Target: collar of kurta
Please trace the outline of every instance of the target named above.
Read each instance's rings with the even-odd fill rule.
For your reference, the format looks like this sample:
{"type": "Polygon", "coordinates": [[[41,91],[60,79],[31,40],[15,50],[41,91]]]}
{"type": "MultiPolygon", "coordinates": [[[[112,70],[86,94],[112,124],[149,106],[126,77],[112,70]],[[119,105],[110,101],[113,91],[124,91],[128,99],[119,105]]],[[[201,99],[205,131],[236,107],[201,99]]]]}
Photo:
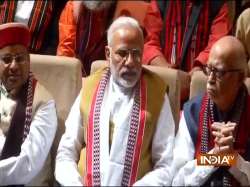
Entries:
{"type": "MultiPolygon", "coordinates": [[[[29,78],[20,91],[18,98],[15,102],[16,107],[10,107],[10,117],[8,126],[6,126],[6,130],[5,134],[6,138],[0,158],[0,160],[8,158],[12,156],[16,156],[20,153],[21,149],[21,146],[26,137],[29,132],[31,122],[33,97],[36,83],[36,81],[33,77],[33,76],[30,72],[29,78]]],[[[12,102],[9,98],[7,102],[12,102]]],[[[2,103],[2,98],[0,98],[0,99],[2,103]]],[[[2,118],[1,120],[1,126],[2,124],[2,118]]]]}

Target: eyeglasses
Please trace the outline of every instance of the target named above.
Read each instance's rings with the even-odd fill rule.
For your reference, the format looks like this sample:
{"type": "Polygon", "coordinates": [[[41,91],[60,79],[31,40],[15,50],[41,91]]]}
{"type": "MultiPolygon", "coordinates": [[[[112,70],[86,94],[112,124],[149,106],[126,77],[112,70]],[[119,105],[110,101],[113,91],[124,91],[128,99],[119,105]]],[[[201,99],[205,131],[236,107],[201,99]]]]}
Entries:
{"type": "MultiPolygon", "coordinates": [[[[119,60],[126,61],[128,59],[129,55],[130,54],[133,58],[134,60],[139,62],[141,59],[142,54],[141,50],[137,49],[119,49],[114,52],[119,59],[119,60]]],[[[111,50],[113,49],[111,48],[110,48],[111,50]]]]}
{"type": "Polygon", "coordinates": [[[216,78],[221,79],[222,79],[222,78],[226,73],[233,72],[240,72],[243,70],[239,69],[234,69],[224,70],[220,70],[220,69],[205,65],[204,65],[202,69],[204,73],[206,76],[210,76],[210,75],[213,71],[213,75],[214,74],[216,78]]]}
{"type": "Polygon", "coordinates": [[[20,54],[11,55],[13,54],[8,54],[0,56],[0,60],[6,65],[8,65],[12,63],[14,59],[15,61],[15,62],[19,64],[24,63],[27,61],[27,54],[25,53],[18,53],[20,54]]]}

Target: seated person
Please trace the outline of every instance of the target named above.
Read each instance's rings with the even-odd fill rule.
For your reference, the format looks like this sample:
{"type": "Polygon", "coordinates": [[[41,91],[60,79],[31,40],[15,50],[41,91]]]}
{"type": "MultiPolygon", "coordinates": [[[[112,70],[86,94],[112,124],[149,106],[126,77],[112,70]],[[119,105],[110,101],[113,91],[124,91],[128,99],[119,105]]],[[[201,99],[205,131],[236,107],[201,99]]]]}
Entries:
{"type": "Polygon", "coordinates": [[[164,81],[151,72],[142,68],[143,38],[143,33],[138,23],[135,19],[128,17],[120,17],[113,22],[108,30],[108,44],[105,49],[106,56],[109,66],[98,71],[86,79],[84,86],[72,107],[66,123],[66,130],[60,142],[57,154],[56,161],[55,177],[60,184],[69,186],[80,185],[86,185],[91,186],[95,185],[114,186],[148,185],[152,186],[157,185],[170,185],[172,177],[170,169],[174,136],[174,123],[164,81]],[[79,171],[77,165],[79,162],[79,171]]]}
{"type": "Polygon", "coordinates": [[[45,185],[44,183],[40,183],[41,179],[34,180],[42,169],[51,147],[55,134],[57,126],[57,121],[55,103],[45,88],[37,82],[30,71],[30,58],[28,50],[30,42],[30,33],[27,27],[21,23],[9,23],[0,25],[0,185],[24,185],[28,184],[37,185],[45,185]]]}
{"type": "Polygon", "coordinates": [[[250,134],[248,129],[250,128],[250,97],[244,84],[244,80],[247,74],[247,67],[245,51],[243,46],[239,40],[232,36],[225,36],[216,42],[211,49],[209,56],[208,63],[204,68],[204,73],[208,76],[207,85],[207,91],[203,94],[196,97],[191,100],[184,105],[184,111],[181,118],[179,126],[179,130],[176,136],[175,143],[173,165],[174,177],[172,185],[182,186],[187,185],[195,186],[199,185],[216,186],[232,185],[237,186],[241,185],[250,186],[250,134]],[[197,165],[197,159],[198,155],[203,153],[220,154],[236,153],[236,164],[229,167],[205,166],[197,165]]]}

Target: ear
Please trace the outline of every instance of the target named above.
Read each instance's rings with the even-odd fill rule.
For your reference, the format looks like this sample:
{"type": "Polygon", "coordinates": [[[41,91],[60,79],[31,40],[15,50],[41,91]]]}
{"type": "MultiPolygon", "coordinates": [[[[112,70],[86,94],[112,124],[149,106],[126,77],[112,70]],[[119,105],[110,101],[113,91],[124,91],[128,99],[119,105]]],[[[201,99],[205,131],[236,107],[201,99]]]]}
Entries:
{"type": "Polygon", "coordinates": [[[110,62],[110,55],[111,51],[110,53],[110,48],[107,46],[105,46],[105,56],[107,61],[110,62]]]}

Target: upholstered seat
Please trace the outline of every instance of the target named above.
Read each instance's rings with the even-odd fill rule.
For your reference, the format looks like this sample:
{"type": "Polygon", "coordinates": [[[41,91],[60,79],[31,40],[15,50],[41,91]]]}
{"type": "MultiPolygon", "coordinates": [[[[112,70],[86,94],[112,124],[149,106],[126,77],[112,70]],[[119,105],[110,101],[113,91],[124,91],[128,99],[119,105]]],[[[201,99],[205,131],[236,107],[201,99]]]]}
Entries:
{"type": "MultiPolygon", "coordinates": [[[[43,55],[31,54],[31,70],[40,83],[51,93],[55,100],[56,104],[58,120],[58,126],[56,135],[51,151],[52,164],[51,169],[51,175],[52,179],[54,175],[54,161],[56,154],[57,148],[61,137],[64,131],[65,121],[72,105],[80,90],[82,85],[81,72],[81,66],[80,61],[75,58],[56,56],[43,55]]],[[[51,186],[53,183],[53,181],[49,181],[51,186]]]]}

